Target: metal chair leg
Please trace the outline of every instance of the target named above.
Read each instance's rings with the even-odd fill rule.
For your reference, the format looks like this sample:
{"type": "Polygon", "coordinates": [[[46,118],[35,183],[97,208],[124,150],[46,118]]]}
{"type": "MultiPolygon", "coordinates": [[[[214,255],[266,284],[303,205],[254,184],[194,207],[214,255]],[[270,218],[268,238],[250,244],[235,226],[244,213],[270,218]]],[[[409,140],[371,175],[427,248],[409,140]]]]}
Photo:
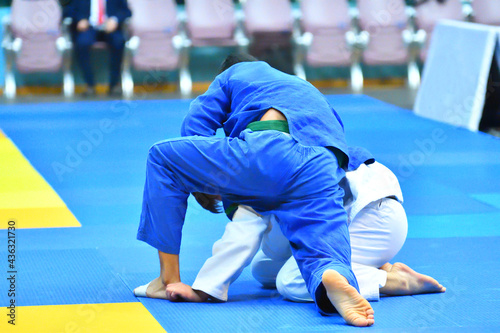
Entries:
{"type": "Polygon", "coordinates": [[[131,63],[132,51],[127,47],[125,50],[125,55],[123,63],[123,67],[121,75],[121,79],[122,91],[123,97],[128,99],[133,97],[134,91],[134,84],[133,77],[131,71],[131,63]]]}
{"type": "Polygon", "coordinates": [[[71,72],[67,72],[65,71],[63,75],[63,84],[64,96],[67,98],[72,98],[74,95],[75,87],[73,74],[71,72]]]}
{"type": "Polygon", "coordinates": [[[5,63],[5,79],[4,94],[7,99],[14,99],[16,96],[16,83],[15,76],[13,71],[14,53],[13,49],[5,49],[6,62],[5,63]]]}
{"type": "Polygon", "coordinates": [[[306,74],[305,69],[303,64],[304,58],[304,46],[297,42],[295,44],[295,49],[293,54],[294,68],[294,72],[296,76],[304,80],[306,80],[306,74]]]}
{"type": "Polygon", "coordinates": [[[365,31],[358,33],[354,31],[348,31],[346,34],[346,40],[351,50],[351,65],[350,69],[351,83],[351,88],[354,93],[361,93],[363,89],[364,81],[363,70],[362,72],[361,62],[364,49],[366,48],[369,42],[369,34],[365,31]]]}
{"type": "Polygon", "coordinates": [[[184,97],[188,97],[191,95],[192,91],[192,82],[191,75],[189,69],[185,68],[181,68],[179,76],[180,76],[180,87],[181,95],[184,97]]]}
{"type": "Polygon", "coordinates": [[[14,76],[15,75],[11,72],[6,72],[5,75],[5,81],[4,94],[7,99],[15,99],[16,95],[16,84],[14,76]]]}
{"type": "Polygon", "coordinates": [[[304,67],[302,64],[303,63],[298,63],[294,64],[294,72],[296,76],[304,80],[308,80],[307,79],[304,67]]]}
{"type": "Polygon", "coordinates": [[[364,82],[364,78],[361,66],[359,62],[353,62],[350,69],[351,79],[351,88],[353,92],[357,93],[361,93],[363,89],[364,82]]]}
{"type": "Polygon", "coordinates": [[[402,34],[404,41],[408,49],[409,56],[409,60],[407,66],[408,83],[408,87],[413,90],[417,90],[420,85],[421,79],[420,71],[418,67],[417,59],[419,58],[420,51],[426,39],[426,34],[424,30],[420,30],[416,31],[412,30],[404,30],[402,34]]]}
{"type": "Polygon", "coordinates": [[[71,48],[67,48],[64,52],[63,57],[63,88],[64,96],[67,98],[71,98],[74,96],[75,88],[74,78],[73,74],[71,70],[71,48]]]}
{"type": "Polygon", "coordinates": [[[296,76],[304,80],[306,80],[306,74],[305,69],[303,63],[303,58],[304,58],[303,54],[300,49],[301,49],[301,45],[296,45],[297,50],[294,53],[294,72],[296,76]]]}
{"type": "Polygon", "coordinates": [[[189,97],[192,92],[192,80],[191,75],[189,69],[189,51],[190,47],[186,45],[186,46],[182,47],[181,52],[180,58],[179,79],[179,86],[182,97],[189,97]]]}
{"type": "Polygon", "coordinates": [[[416,62],[417,61],[410,61],[408,64],[408,84],[409,88],[414,90],[418,89],[421,80],[420,73],[418,66],[416,62]]]}

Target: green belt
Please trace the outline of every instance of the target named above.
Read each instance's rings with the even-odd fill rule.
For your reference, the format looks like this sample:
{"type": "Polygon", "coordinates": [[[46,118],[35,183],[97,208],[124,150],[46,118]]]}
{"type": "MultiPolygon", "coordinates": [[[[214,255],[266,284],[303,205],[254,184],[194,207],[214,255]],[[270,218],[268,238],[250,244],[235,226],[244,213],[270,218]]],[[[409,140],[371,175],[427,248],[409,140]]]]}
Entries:
{"type": "MultiPolygon", "coordinates": [[[[269,120],[267,121],[256,121],[249,124],[246,128],[253,131],[274,130],[290,134],[289,133],[289,128],[287,120],[269,120]]],[[[346,164],[347,160],[346,156],[343,152],[336,148],[333,147],[329,149],[335,154],[338,161],[339,166],[342,167],[346,164]]],[[[229,215],[235,212],[238,207],[239,203],[232,203],[225,211],[226,215],[230,216],[229,215]]]]}
{"type": "Polygon", "coordinates": [[[286,133],[290,134],[289,130],[288,123],[286,120],[268,120],[264,121],[256,121],[249,124],[246,128],[255,131],[271,130],[275,130],[286,133]]]}
{"type": "MultiPolygon", "coordinates": [[[[275,130],[289,134],[289,128],[287,120],[268,120],[266,121],[256,121],[249,124],[246,128],[255,131],[271,130],[275,130]]],[[[329,149],[335,154],[338,161],[338,165],[342,168],[347,165],[347,156],[340,150],[333,147],[329,149]]]]}
{"type": "MultiPolygon", "coordinates": [[[[229,207],[225,209],[225,213],[228,217],[236,211],[239,205],[240,204],[234,203],[232,203],[229,207]]],[[[232,216],[231,219],[232,221],[232,216]]]]}

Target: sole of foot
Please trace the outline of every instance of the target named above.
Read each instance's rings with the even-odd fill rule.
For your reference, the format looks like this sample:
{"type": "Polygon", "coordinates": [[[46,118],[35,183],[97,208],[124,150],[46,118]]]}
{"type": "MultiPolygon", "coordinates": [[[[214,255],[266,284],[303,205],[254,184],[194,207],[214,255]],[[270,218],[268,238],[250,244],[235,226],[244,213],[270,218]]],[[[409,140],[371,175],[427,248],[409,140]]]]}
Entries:
{"type": "Polygon", "coordinates": [[[334,270],[327,270],[323,273],[322,280],[323,284],[325,287],[329,299],[340,314],[349,325],[360,327],[370,326],[374,324],[374,311],[368,301],[363,298],[353,286],[351,286],[343,276],[334,270]]]}

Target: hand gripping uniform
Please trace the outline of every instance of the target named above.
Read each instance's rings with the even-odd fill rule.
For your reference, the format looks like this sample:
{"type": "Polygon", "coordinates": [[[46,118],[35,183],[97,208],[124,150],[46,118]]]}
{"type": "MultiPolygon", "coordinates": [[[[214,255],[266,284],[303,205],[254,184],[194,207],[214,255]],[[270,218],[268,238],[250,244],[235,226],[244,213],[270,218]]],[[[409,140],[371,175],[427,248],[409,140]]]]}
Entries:
{"type": "Polygon", "coordinates": [[[182,138],[165,140],[152,146],[148,155],[142,213],[137,238],[166,253],[175,254],[179,253],[188,195],[193,192],[219,194],[229,201],[252,207],[256,212],[267,215],[274,214],[281,230],[290,243],[292,251],[310,294],[323,313],[331,313],[335,311],[321,282],[325,270],[334,269],[344,276],[352,286],[359,290],[350,262],[351,254],[346,213],[343,207],[343,191],[338,184],[345,174],[342,167],[347,165],[348,153],[341,119],[322,94],[308,82],[274,69],[264,62],[245,62],[234,65],[216,77],[207,92],[193,101],[182,126],[182,138]],[[271,107],[283,113],[288,122],[258,121],[271,107]],[[214,137],[217,128],[223,128],[227,137],[223,138],[214,137]]]}

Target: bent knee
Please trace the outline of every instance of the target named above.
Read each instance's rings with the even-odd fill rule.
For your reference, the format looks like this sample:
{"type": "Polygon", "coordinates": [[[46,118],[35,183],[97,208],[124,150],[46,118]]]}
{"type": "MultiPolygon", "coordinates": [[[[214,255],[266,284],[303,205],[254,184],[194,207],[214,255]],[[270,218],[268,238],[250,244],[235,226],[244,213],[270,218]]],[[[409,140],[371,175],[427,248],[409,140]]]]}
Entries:
{"type": "Polygon", "coordinates": [[[253,260],[251,266],[251,271],[254,278],[266,288],[275,288],[276,286],[276,276],[269,273],[267,267],[266,263],[262,261],[257,261],[253,260]]]}
{"type": "Polygon", "coordinates": [[[159,143],[157,143],[150,147],[150,148],[148,152],[148,156],[147,159],[148,163],[153,163],[157,162],[162,154],[162,149],[159,148],[159,143]]]}
{"type": "Polygon", "coordinates": [[[276,287],[279,293],[286,299],[294,301],[296,297],[293,288],[290,287],[290,284],[288,280],[287,282],[287,279],[280,275],[279,274],[276,280],[276,287]]]}
{"type": "Polygon", "coordinates": [[[308,291],[304,281],[301,276],[286,276],[280,272],[276,279],[276,287],[279,293],[286,299],[296,302],[309,302],[313,301],[308,291]]]}
{"type": "Polygon", "coordinates": [[[174,150],[173,150],[171,145],[168,140],[165,141],[157,142],[150,147],[148,154],[148,162],[155,162],[164,161],[168,156],[172,156],[174,150]]]}

